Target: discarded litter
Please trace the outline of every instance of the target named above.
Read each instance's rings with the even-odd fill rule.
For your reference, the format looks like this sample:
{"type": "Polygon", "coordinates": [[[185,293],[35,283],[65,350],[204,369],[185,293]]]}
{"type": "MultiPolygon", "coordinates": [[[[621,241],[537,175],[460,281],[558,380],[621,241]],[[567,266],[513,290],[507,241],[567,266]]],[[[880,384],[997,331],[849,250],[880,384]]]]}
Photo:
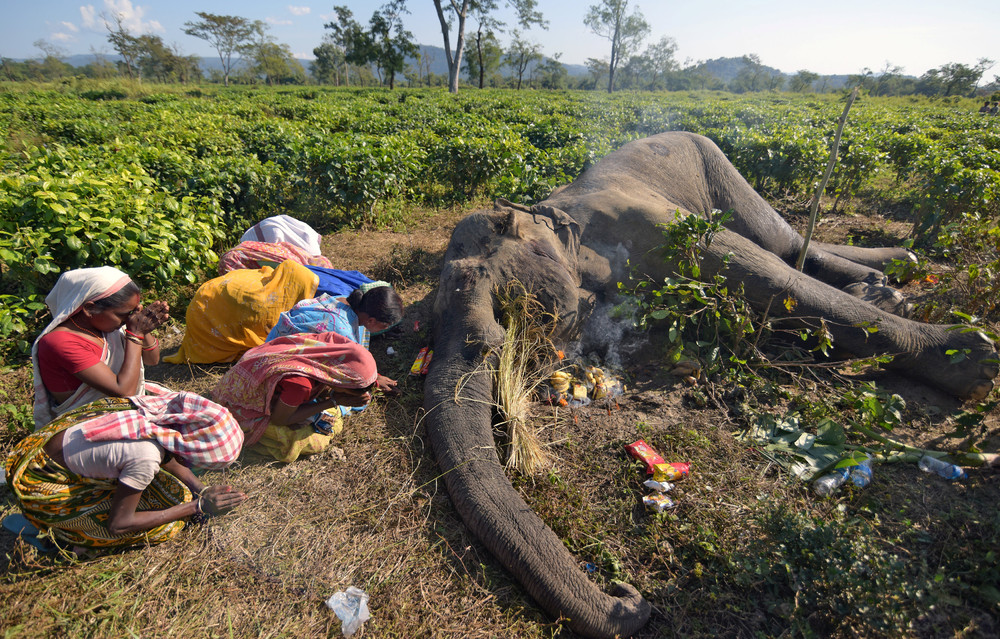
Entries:
{"type": "Polygon", "coordinates": [[[659,493],[643,497],[643,502],[646,507],[656,512],[662,512],[667,509],[672,508],[676,505],[672,499],[663,493],[659,493]]]}
{"type": "Polygon", "coordinates": [[[647,474],[652,474],[655,465],[665,463],[662,457],[643,440],[637,440],[637,441],[625,446],[626,450],[635,458],[644,462],[646,466],[646,470],[647,474]]]}
{"type": "Polygon", "coordinates": [[[690,466],[688,463],[678,462],[670,463],[658,463],[653,465],[652,471],[654,480],[659,481],[671,481],[685,478],[689,474],[690,466]]]}
{"type": "Polygon", "coordinates": [[[391,356],[396,354],[396,352],[394,348],[390,346],[386,349],[386,354],[391,356]]]}
{"type": "Polygon", "coordinates": [[[583,366],[579,364],[573,364],[565,369],[557,370],[550,375],[547,386],[542,390],[542,399],[552,405],[568,406],[588,406],[593,400],[606,399],[610,400],[624,393],[624,387],[620,381],[609,376],[601,369],[595,366],[583,366]]]}
{"type": "Polygon", "coordinates": [[[960,467],[929,455],[924,455],[918,462],[918,467],[925,472],[933,472],[948,480],[958,480],[967,478],[966,472],[960,467]]]}
{"type": "Polygon", "coordinates": [[[846,467],[828,473],[817,479],[813,483],[813,489],[816,495],[823,497],[831,495],[836,492],[839,487],[846,482],[849,476],[849,471],[846,467]]]}
{"type": "Polygon", "coordinates": [[[333,434],[339,423],[339,414],[328,410],[324,410],[309,418],[309,421],[316,433],[329,436],[333,434]]]}
{"type": "Polygon", "coordinates": [[[658,481],[654,479],[650,479],[643,482],[643,485],[656,491],[661,493],[670,491],[674,488],[674,484],[664,481],[658,481]]]}
{"type": "Polygon", "coordinates": [[[352,636],[370,617],[367,605],[368,595],[360,589],[352,586],[345,591],[339,591],[329,598],[325,603],[342,621],[342,634],[347,637],[352,636]]]}
{"type": "Polygon", "coordinates": [[[410,369],[410,375],[420,375],[421,369],[430,348],[426,346],[420,349],[410,369]]]}
{"type": "Polygon", "coordinates": [[[869,454],[866,459],[849,469],[849,478],[855,486],[862,488],[870,484],[873,478],[873,468],[871,458],[869,454]]]}

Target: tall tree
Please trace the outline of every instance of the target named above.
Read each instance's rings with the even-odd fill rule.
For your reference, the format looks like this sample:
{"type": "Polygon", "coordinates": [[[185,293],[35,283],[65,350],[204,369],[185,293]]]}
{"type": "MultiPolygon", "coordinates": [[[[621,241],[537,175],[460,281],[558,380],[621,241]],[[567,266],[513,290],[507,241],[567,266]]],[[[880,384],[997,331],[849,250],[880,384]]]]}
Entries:
{"type": "Polygon", "coordinates": [[[568,77],[568,72],[565,65],[559,61],[562,53],[557,53],[551,58],[547,58],[540,64],[536,68],[539,74],[542,87],[548,89],[565,89],[568,77]]]}
{"type": "Polygon", "coordinates": [[[608,70],[608,62],[606,59],[588,58],[584,62],[590,75],[590,82],[587,83],[587,89],[596,89],[603,80],[608,70]]]}
{"type": "Polygon", "coordinates": [[[190,21],[185,23],[185,34],[205,40],[215,48],[220,58],[223,70],[224,84],[228,87],[230,74],[233,66],[239,60],[233,61],[233,54],[240,53],[250,44],[255,32],[254,23],[245,18],[237,16],[219,15],[203,12],[195,12],[202,19],[198,22],[190,21]]]}
{"type": "Polygon", "coordinates": [[[53,80],[67,75],[71,75],[74,67],[62,61],[66,54],[64,50],[57,46],[43,39],[38,39],[32,45],[41,50],[44,55],[41,66],[41,73],[46,79],[53,80]]]}
{"type": "Polygon", "coordinates": [[[287,44],[279,44],[271,33],[269,25],[262,21],[258,20],[253,22],[254,32],[250,42],[244,49],[253,64],[252,71],[268,85],[287,83],[301,83],[305,78],[305,72],[301,64],[295,58],[287,44]]]}
{"type": "Polygon", "coordinates": [[[310,72],[318,82],[323,83],[339,85],[340,76],[339,71],[340,65],[345,63],[343,51],[333,40],[328,33],[319,46],[313,49],[315,60],[311,63],[310,72]]]}
{"type": "MultiPolygon", "coordinates": [[[[457,94],[463,56],[465,49],[465,31],[467,17],[472,13],[485,16],[497,11],[500,7],[498,0],[433,0],[442,32],[449,77],[449,92],[457,94]],[[451,48],[451,32],[453,23],[457,25],[455,47],[451,48]]],[[[536,10],[537,0],[505,0],[505,5],[514,9],[518,17],[518,24],[525,29],[537,24],[547,29],[547,24],[540,12],[536,10]]]]}
{"type": "Polygon", "coordinates": [[[789,87],[792,92],[801,93],[808,93],[812,91],[813,83],[819,78],[819,74],[806,70],[800,70],[789,80],[789,87]]]}
{"type": "Polygon", "coordinates": [[[994,65],[994,61],[982,57],[973,68],[960,63],[948,63],[938,68],[929,70],[922,75],[918,81],[916,87],[917,92],[926,95],[940,95],[949,96],[954,95],[969,96],[973,95],[983,74],[994,65]]]}
{"type": "Polygon", "coordinates": [[[141,47],[138,37],[131,34],[124,22],[124,15],[117,12],[110,17],[102,13],[102,18],[108,33],[108,41],[120,56],[129,78],[134,78],[138,70],[136,63],[141,51],[141,47]]]}
{"type": "Polygon", "coordinates": [[[613,92],[616,72],[620,64],[628,59],[650,32],[650,27],[637,7],[634,8],[631,14],[627,14],[629,0],[602,0],[600,4],[590,6],[583,23],[595,34],[611,41],[611,54],[608,66],[608,93],[613,92]]]}
{"type": "Polygon", "coordinates": [[[324,24],[324,28],[332,30],[329,37],[332,44],[340,49],[344,67],[344,86],[350,86],[350,72],[349,68],[351,49],[354,44],[363,40],[363,28],[353,17],[353,13],[345,6],[335,6],[334,10],[337,16],[336,21],[324,24]]]}
{"type": "Polygon", "coordinates": [[[418,56],[418,60],[419,66],[418,70],[428,87],[432,86],[431,70],[435,59],[435,55],[431,49],[424,49],[418,56]]]}
{"type": "Polygon", "coordinates": [[[541,45],[525,40],[518,31],[514,31],[511,42],[506,51],[503,59],[506,65],[510,67],[516,77],[516,89],[521,90],[523,75],[531,64],[542,60],[541,45]]]}
{"type": "Polygon", "coordinates": [[[677,49],[677,42],[669,36],[663,36],[655,43],[647,47],[643,55],[646,61],[646,66],[648,86],[651,89],[665,88],[666,77],[678,69],[678,64],[674,56],[677,49]]]}
{"type": "Polygon", "coordinates": [[[418,47],[413,41],[413,34],[405,29],[402,19],[402,14],[409,13],[405,6],[406,0],[393,0],[380,8],[371,18],[369,31],[371,47],[370,52],[371,60],[387,77],[390,90],[394,88],[395,75],[404,70],[407,57],[414,57],[418,52],[418,47]]]}
{"type": "Polygon", "coordinates": [[[741,57],[741,66],[736,76],[730,83],[730,90],[737,93],[754,92],[777,88],[777,80],[782,78],[779,74],[768,71],[757,54],[748,54],[741,57]]]}
{"type": "Polygon", "coordinates": [[[487,76],[494,76],[499,68],[504,54],[502,46],[494,33],[479,28],[472,40],[466,43],[467,52],[465,58],[470,82],[478,85],[480,89],[485,87],[487,76]]]}
{"type": "Polygon", "coordinates": [[[883,68],[875,78],[875,85],[872,90],[872,95],[892,95],[897,93],[899,85],[902,79],[903,67],[892,64],[887,60],[883,68]]]}

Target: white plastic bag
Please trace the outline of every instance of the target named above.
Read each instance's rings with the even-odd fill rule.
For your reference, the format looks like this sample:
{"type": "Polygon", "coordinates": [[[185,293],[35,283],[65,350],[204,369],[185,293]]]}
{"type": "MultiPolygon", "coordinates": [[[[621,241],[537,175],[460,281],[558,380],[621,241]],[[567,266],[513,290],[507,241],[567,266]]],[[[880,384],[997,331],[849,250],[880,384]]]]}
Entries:
{"type": "Polygon", "coordinates": [[[325,603],[342,621],[342,634],[346,637],[352,636],[370,617],[367,605],[368,595],[360,589],[352,586],[345,591],[339,591],[329,598],[325,603]]]}

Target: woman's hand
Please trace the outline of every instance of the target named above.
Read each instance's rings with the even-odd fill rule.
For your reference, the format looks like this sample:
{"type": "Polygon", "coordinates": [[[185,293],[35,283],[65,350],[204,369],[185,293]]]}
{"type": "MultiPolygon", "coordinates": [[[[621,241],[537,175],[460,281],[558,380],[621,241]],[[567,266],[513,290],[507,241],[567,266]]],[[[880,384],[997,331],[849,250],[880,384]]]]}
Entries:
{"type": "Polygon", "coordinates": [[[399,392],[397,386],[397,381],[380,374],[377,377],[376,387],[378,391],[389,394],[396,394],[399,392]]]}
{"type": "Polygon", "coordinates": [[[203,513],[210,516],[215,516],[227,513],[236,507],[246,499],[246,494],[235,490],[231,486],[225,485],[208,486],[203,490],[199,499],[203,513]]]}
{"type": "Polygon", "coordinates": [[[352,407],[358,407],[367,405],[371,400],[371,393],[364,391],[349,389],[333,389],[331,395],[338,405],[352,407]]]}
{"type": "Polygon", "coordinates": [[[169,307],[165,302],[159,301],[155,301],[144,307],[140,303],[126,321],[126,330],[139,335],[143,335],[156,329],[169,319],[169,307]]]}

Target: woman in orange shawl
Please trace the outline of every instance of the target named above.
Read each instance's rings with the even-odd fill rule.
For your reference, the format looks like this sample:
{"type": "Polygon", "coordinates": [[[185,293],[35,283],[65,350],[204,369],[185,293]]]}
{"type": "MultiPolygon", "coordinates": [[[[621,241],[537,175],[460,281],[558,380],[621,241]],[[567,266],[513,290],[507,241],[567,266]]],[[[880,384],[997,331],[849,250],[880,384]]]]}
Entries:
{"type": "Polygon", "coordinates": [[[230,409],[246,434],[245,445],[259,443],[273,458],[287,462],[294,461],[299,455],[323,451],[330,444],[332,435],[340,430],[340,412],[323,413],[337,406],[363,406],[371,400],[370,390],[377,380],[376,363],[367,349],[336,333],[305,333],[281,337],[247,351],[237,364],[218,382],[212,393],[214,400],[230,409]],[[335,423],[314,428],[312,417],[323,414],[335,423]]]}
{"type": "Polygon", "coordinates": [[[193,363],[218,363],[235,361],[247,350],[264,343],[268,333],[277,321],[281,313],[288,310],[301,300],[314,297],[319,283],[319,277],[306,267],[287,259],[275,268],[267,266],[254,270],[245,269],[235,270],[206,282],[199,288],[187,309],[186,318],[186,332],[180,348],[176,354],[163,358],[165,362],[174,364],[193,363]]]}

